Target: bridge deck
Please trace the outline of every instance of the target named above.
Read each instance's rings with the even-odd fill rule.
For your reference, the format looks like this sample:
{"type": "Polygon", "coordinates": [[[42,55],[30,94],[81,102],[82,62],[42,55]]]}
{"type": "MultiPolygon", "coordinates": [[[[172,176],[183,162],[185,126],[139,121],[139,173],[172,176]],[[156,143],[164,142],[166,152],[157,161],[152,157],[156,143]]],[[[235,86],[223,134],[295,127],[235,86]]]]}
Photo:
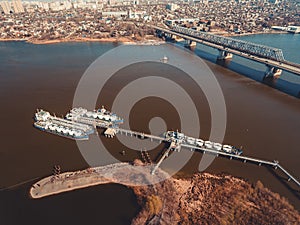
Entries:
{"type": "Polygon", "coordinates": [[[219,50],[223,50],[229,53],[245,58],[261,63],[275,67],[300,76],[300,65],[295,63],[284,60],[276,60],[258,56],[256,55],[251,54],[245,51],[242,51],[228,47],[223,46],[225,45],[217,44],[213,43],[206,40],[201,39],[198,37],[194,37],[187,34],[182,33],[174,31],[164,28],[156,26],[151,25],[152,28],[171,34],[184,38],[184,39],[193,41],[198,43],[203,44],[208,46],[219,50]]]}

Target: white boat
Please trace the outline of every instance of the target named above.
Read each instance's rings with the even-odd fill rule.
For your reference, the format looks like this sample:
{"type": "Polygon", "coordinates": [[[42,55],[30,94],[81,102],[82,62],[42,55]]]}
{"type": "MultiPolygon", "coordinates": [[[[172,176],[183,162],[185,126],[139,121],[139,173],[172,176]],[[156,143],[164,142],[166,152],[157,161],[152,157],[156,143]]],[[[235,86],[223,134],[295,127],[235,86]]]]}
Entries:
{"type": "Polygon", "coordinates": [[[218,143],[213,143],[213,149],[218,150],[218,151],[222,150],[222,144],[218,143]]]}
{"type": "Polygon", "coordinates": [[[287,30],[288,32],[296,34],[300,33],[300,26],[288,26],[287,30]]]}
{"type": "Polygon", "coordinates": [[[191,145],[194,145],[195,143],[195,138],[189,137],[187,137],[186,140],[187,143],[191,145]]]}
{"type": "Polygon", "coordinates": [[[115,114],[107,110],[103,107],[102,108],[97,110],[89,111],[87,109],[81,108],[74,108],[67,114],[65,118],[69,120],[76,121],[85,124],[93,125],[102,123],[103,124],[117,126],[123,123],[123,119],[115,114]]]}
{"type": "Polygon", "coordinates": [[[80,140],[88,140],[88,135],[94,132],[94,130],[92,126],[84,124],[79,123],[65,119],[54,116],[51,116],[49,112],[42,110],[38,110],[35,114],[35,118],[36,122],[34,124],[35,127],[43,131],[44,131],[61,136],[73,139],[80,140]]]}
{"type": "Polygon", "coordinates": [[[230,145],[223,145],[223,148],[222,148],[224,152],[231,153],[232,151],[232,146],[230,145]]]}
{"type": "Polygon", "coordinates": [[[196,139],[196,144],[198,147],[202,147],[204,144],[204,140],[200,139],[196,139]]]}
{"type": "Polygon", "coordinates": [[[168,58],[169,57],[165,56],[160,60],[165,63],[168,62],[168,58]]]}
{"type": "Polygon", "coordinates": [[[213,143],[210,141],[205,141],[204,144],[205,147],[209,149],[211,149],[213,147],[213,143]]]}

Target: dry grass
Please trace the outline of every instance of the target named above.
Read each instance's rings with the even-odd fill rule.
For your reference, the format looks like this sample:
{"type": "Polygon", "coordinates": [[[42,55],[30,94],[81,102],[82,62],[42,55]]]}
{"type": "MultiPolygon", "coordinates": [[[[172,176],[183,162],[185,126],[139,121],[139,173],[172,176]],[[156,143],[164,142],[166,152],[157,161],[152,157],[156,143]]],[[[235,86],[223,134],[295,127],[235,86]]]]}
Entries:
{"type": "Polygon", "coordinates": [[[188,179],[170,179],[151,187],[134,187],[134,190],[138,197],[139,201],[143,208],[138,216],[132,222],[133,225],[150,224],[178,224],[182,225],[189,224],[228,224],[233,225],[237,224],[242,225],[256,224],[265,225],[269,224],[296,225],[300,224],[300,217],[298,212],[283,198],[264,187],[259,180],[256,185],[252,185],[243,180],[231,176],[219,175],[213,175],[206,173],[199,173],[188,179]]]}

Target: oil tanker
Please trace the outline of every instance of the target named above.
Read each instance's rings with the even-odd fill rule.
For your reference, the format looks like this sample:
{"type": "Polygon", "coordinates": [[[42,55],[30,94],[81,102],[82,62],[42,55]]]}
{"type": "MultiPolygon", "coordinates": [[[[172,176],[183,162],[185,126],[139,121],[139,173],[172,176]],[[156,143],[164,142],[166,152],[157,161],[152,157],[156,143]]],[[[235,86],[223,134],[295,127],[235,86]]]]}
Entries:
{"type": "Polygon", "coordinates": [[[89,125],[67,120],[66,119],[53,116],[48,112],[43,110],[38,110],[36,111],[34,119],[35,119],[34,126],[38,129],[54,134],[72,139],[79,140],[88,140],[89,138],[89,134],[90,134],[94,133],[94,129],[93,127],[89,125]]]}

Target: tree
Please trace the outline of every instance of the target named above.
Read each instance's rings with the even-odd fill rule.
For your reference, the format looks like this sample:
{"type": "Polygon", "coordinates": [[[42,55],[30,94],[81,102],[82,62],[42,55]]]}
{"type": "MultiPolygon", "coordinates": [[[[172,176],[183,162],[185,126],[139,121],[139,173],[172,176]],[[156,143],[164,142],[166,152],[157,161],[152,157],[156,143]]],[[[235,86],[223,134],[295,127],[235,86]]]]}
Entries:
{"type": "Polygon", "coordinates": [[[149,212],[151,215],[155,214],[153,215],[158,215],[162,208],[162,202],[159,196],[153,195],[151,195],[147,197],[147,199],[146,206],[149,211],[149,212]]]}

